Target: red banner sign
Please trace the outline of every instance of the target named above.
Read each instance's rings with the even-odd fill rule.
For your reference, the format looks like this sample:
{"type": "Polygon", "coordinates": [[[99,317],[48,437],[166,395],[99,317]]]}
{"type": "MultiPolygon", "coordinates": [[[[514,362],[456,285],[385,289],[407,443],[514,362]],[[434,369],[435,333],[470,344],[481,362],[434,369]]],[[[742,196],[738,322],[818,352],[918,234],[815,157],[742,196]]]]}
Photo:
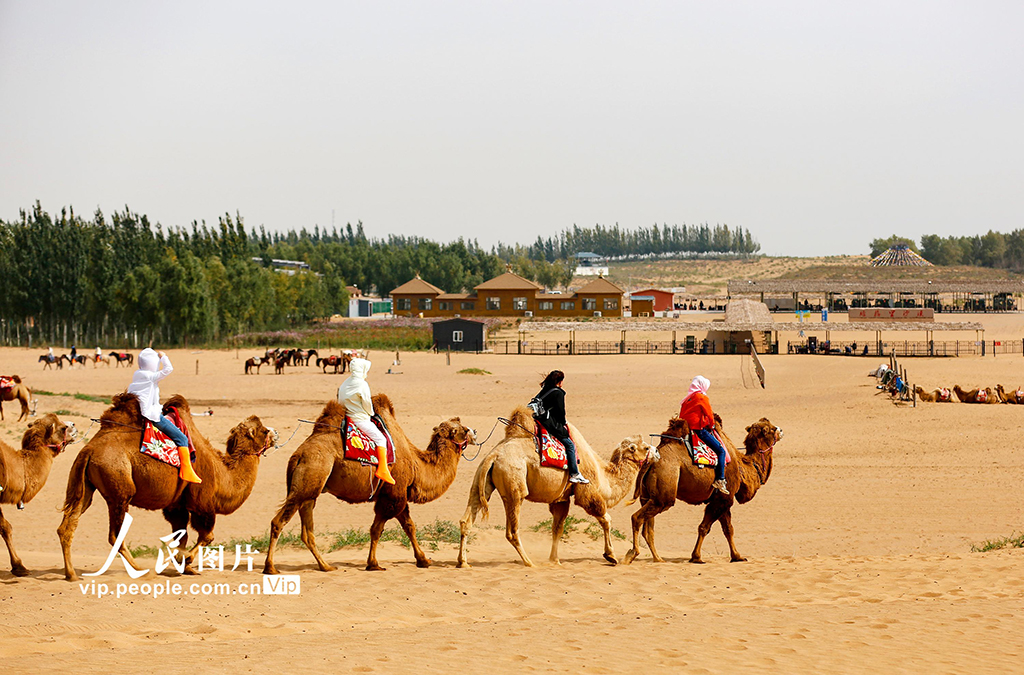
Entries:
{"type": "Polygon", "coordinates": [[[849,321],[902,321],[906,320],[913,321],[929,321],[934,320],[934,310],[929,308],[852,308],[849,311],[849,321]]]}

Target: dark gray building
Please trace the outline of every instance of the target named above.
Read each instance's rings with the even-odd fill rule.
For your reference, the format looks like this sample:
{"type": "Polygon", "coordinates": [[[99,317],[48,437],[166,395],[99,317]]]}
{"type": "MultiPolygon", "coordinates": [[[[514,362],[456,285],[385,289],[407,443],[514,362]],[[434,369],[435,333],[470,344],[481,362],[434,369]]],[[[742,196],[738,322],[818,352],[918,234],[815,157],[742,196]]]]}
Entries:
{"type": "Polygon", "coordinates": [[[433,323],[433,339],[437,350],[468,351],[484,351],[486,344],[486,326],[484,322],[460,318],[447,319],[433,323]]]}

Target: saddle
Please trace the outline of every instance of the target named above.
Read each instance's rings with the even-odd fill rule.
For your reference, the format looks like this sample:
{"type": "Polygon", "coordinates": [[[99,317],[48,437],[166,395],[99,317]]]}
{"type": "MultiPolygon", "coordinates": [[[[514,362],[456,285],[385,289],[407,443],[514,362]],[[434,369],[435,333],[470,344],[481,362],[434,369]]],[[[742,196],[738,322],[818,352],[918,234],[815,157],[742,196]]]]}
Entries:
{"type": "Polygon", "coordinates": [[[1015,391],[1015,398],[1018,404],[1024,403],[1024,389],[1019,389],[1015,391]]]}
{"type": "Polygon", "coordinates": [[[13,388],[15,384],[13,378],[6,377],[4,376],[0,376],[0,391],[9,390],[13,388]]]}
{"type": "MultiPolygon", "coordinates": [[[[378,462],[375,444],[356,425],[349,422],[349,418],[346,414],[344,425],[343,437],[345,441],[344,459],[357,461],[363,464],[376,466],[378,462]]],[[[379,416],[374,415],[371,419],[385,437],[387,444],[387,461],[389,466],[395,462],[396,456],[393,440],[388,430],[379,416]]]]}
{"type": "MultiPolygon", "coordinates": [[[[700,439],[696,432],[692,432],[688,438],[684,438],[684,444],[695,466],[704,467],[715,467],[718,463],[717,453],[700,439]]],[[[727,465],[732,459],[727,451],[724,458],[727,465]]],[[[715,435],[721,443],[721,439],[715,430],[715,435]]]]}
{"type": "MultiPolygon", "coordinates": [[[[178,455],[176,444],[165,434],[156,427],[150,420],[143,418],[145,422],[140,451],[142,453],[176,468],[180,468],[180,459],[178,455]]],[[[167,416],[174,424],[188,439],[191,460],[195,462],[196,452],[189,431],[174,407],[167,416]]]]}
{"type": "Polygon", "coordinates": [[[951,399],[951,390],[947,388],[943,388],[939,390],[939,394],[938,401],[941,402],[949,402],[951,399]]]}
{"type": "Polygon", "coordinates": [[[986,389],[979,389],[976,395],[975,400],[978,402],[987,402],[988,398],[988,393],[986,389]]]}
{"type": "Polygon", "coordinates": [[[564,444],[550,433],[541,423],[535,423],[535,439],[540,457],[540,465],[565,470],[568,468],[568,460],[564,444]]]}

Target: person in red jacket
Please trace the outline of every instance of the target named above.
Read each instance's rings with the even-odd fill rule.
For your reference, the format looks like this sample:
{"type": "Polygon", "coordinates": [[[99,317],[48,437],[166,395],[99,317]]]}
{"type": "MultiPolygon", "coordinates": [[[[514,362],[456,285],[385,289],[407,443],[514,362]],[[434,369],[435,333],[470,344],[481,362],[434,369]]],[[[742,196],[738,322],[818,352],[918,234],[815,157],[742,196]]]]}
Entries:
{"type": "Polygon", "coordinates": [[[709,399],[706,394],[711,384],[707,378],[698,375],[691,383],[688,394],[681,403],[679,418],[685,420],[693,432],[710,448],[717,454],[717,464],[715,468],[715,480],[712,487],[727,495],[729,494],[725,479],[726,450],[715,434],[714,430],[715,422],[709,399]]]}

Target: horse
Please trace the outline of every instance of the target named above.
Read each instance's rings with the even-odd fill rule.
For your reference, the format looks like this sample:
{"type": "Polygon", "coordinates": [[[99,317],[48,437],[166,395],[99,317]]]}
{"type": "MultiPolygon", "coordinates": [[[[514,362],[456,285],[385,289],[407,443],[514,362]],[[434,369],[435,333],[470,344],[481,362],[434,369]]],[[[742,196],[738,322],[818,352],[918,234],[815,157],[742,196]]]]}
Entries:
{"type": "Polygon", "coordinates": [[[111,351],[109,355],[115,359],[118,367],[122,366],[122,363],[126,362],[126,367],[132,366],[134,362],[134,357],[131,353],[123,352],[117,352],[111,351]]]}
{"type": "Polygon", "coordinates": [[[63,368],[63,357],[58,357],[48,354],[44,354],[39,357],[38,361],[44,364],[44,369],[51,369],[55,364],[58,370],[63,368]]]}

